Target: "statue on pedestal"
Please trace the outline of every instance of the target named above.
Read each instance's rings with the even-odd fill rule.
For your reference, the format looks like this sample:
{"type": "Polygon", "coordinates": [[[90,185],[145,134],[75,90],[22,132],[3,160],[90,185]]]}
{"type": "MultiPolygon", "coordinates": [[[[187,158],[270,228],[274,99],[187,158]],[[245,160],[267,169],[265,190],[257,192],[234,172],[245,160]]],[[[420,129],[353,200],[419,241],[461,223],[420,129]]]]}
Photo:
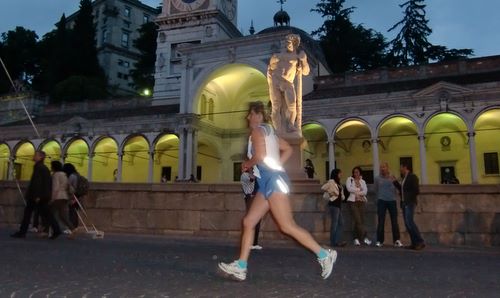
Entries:
{"type": "Polygon", "coordinates": [[[286,50],[277,54],[273,54],[268,65],[267,78],[269,86],[270,101],[272,106],[271,115],[272,121],[275,128],[278,133],[297,133],[301,136],[302,114],[302,75],[308,75],[311,70],[307,61],[307,56],[303,50],[298,51],[298,47],[300,43],[300,36],[295,34],[288,34],[285,39],[286,43],[286,50]]]}

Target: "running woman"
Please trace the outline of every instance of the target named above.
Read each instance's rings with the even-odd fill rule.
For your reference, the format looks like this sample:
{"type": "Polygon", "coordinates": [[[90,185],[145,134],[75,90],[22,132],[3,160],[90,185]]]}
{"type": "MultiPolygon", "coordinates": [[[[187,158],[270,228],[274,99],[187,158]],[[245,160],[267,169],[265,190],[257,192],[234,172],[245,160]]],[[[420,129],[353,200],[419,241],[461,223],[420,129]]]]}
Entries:
{"type": "Polygon", "coordinates": [[[247,272],[247,264],[254,235],[255,226],[267,212],[271,212],[280,230],[293,238],[316,255],[322,270],[321,276],[324,280],[329,277],[337,257],[337,251],[322,248],[314,239],[310,233],[296,224],[293,218],[289,196],[289,179],[282,165],[291,157],[292,149],[287,142],[277,137],[272,126],[268,123],[269,119],[265,111],[264,104],[259,101],[250,103],[249,111],[247,118],[251,132],[248,144],[248,160],[242,164],[242,172],[252,168],[258,183],[259,189],[249,210],[243,220],[243,226],[239,259],[229,263],[219,263],[218,267],[221,273],[230,278],[239,281],[245,281],[247,272]]]}

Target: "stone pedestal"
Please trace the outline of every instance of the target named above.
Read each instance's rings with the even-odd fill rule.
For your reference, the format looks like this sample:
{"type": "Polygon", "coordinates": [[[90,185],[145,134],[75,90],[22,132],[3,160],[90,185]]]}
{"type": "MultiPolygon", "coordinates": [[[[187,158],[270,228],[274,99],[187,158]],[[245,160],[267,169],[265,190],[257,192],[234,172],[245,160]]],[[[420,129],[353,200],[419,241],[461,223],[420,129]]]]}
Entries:
{"type": "Polygon", "coordinates": [[[292,155],[285,164],[284,167],[292,182],[293,183],[307,184],[312,183],[319,183],[318,179],[309,179],[306,174],[304,170],[304,163],[302,159],[302,150],[305,143],[303,137],[297,133],[290,133],[286,134],[280,134],[280,138],[284,139],[289,143],[293,150],[292,155]]]}

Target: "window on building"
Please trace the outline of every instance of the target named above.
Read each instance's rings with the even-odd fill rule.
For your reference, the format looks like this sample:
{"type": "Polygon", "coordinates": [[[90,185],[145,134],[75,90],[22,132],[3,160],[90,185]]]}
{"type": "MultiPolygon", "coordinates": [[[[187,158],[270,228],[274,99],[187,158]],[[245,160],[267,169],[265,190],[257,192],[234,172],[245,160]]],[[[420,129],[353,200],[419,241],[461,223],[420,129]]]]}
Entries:
{"type": "Polygon", "coordinates": [[[412,157],[400,157],[400,165],[403,164],[405,164],[409,166],[412,171],[413,171],[413,164],[412,157]]]}
{"type": "Polygon", "coordinates": [[[205,95],[203,95],[202,94],[200,103],[201,109],[200,108],[201,117],[204,118],[206,117],[207,109],[207,99],[205,95]]]}
{"type": "Polygon", "coordinates": [[[117,77],[121,79],[122,77],[123,79],[123,74],[120,72],[118,72],[117,75],[117,77]]]}
{"type": "Polygon", "coordinates": [[[127,21],[124,20],[123,23],[124,28],[125,28],[129,29],[131,25],[131,22],[127,21]]]}
{"type": "Polygon", "coordinates": [[[101,41],[102,39],[102,44],[104,44],[108,42],[108,33],[107,29],[103,29],[102,32],[102,36],[101,41]]]}
{"type": "Polygon", "coordinates": [[[118,65],[123,67],[128,68],[130,67],[130,62],[126,61],[122,59],[118,59],[118,65]]]}
{"type": "Polygon", "coordinates": [[[161,181],[165,180],[165,182],[167,181],[171,181],[172,179],[171,174],[172,176],[172,167],[168,166],[166,167],[162,167],[161,175],[160,180],[161,181]]]}
{"type": "Polygon", "coordinates": [[[485,174],[487,175],[491,175],[500,174],[498,158],[498,153],[496,152],[492,152],[488,153],[484,153],[484,162],[485,174]]]}
{"type": "Polygon", "coordinates": [[[196,169],[196,177],[197,181],[201,181],[202,179],[202,168],[201,166],[197,166],[196,169]]]}
{"type": "Polygon", "coordinates": [[[150,16],[148,14],[144,14],[143,17],[143,22],[144,24],[150,22],[150,16]]]}
{"type": "Polygon", "coordinates": [[[241,168],[242,162],[235,162],[237,163],[233,163],[233,181],[240,181],[241,175],[242,174],[241,171],[242,171],[241,168]]]}
{"type": "Polygon", "coordinates": [[[129,33],[127,32],[122,32],[121,43],[122,47],[128,47],[129,45],[129,33]]]}
{"type": "Polygon", "coordinates": [[[131,16],[131,8],[126,6],[124,10],[124,16],[128,18],[132,17],[131,16]]]}

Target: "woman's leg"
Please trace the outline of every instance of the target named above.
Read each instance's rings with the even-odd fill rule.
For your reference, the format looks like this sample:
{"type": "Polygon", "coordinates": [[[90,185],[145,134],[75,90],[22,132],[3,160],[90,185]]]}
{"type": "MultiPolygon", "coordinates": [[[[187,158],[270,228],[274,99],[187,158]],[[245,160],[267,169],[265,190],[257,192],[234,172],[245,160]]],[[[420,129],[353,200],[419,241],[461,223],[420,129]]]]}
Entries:
{"type": "Polygon", "coordinates": [[[353,239],[357,239],[361,241],[363,240],[362,236],[362,229],[360,228],[361,224],[361,216],[358,208],[355,202],[349,202],[348,204],[351,214],[353,225],[353,239]]]}
{"type": "Polygon", "coordinates": [[[284,233],[290,236],[307,248],[316,254],[320,252],[322,248],[314,239],[310,233],[301,227],[296,224],[293,218],[292,212],[289,199],[287,195],[283,193],[278,192],[274,192],[271,196],[268,201],[270,210],[280,229],[284,233]]]}
{"type": "Polygon", "coordinates": [[[333,206],[328,206],[328,207],[330,211],[331,218],[330,233],[330,246],[336,246],[338,243],[337,234],[338,234],[340,210],[340,208],[333,206]]]}
{"type": "Polygon", "coordinates": [[[242,232],[240,254],[239,260],[247,261],[249,257],[250,251],[251,246],[253,242],[255,234],[255,227],[266,213],[269,211],[269,203],[265,199],[262,193],[258,192],[255,196],[249,210],[243,219],[242,224],[242,232]]]}

